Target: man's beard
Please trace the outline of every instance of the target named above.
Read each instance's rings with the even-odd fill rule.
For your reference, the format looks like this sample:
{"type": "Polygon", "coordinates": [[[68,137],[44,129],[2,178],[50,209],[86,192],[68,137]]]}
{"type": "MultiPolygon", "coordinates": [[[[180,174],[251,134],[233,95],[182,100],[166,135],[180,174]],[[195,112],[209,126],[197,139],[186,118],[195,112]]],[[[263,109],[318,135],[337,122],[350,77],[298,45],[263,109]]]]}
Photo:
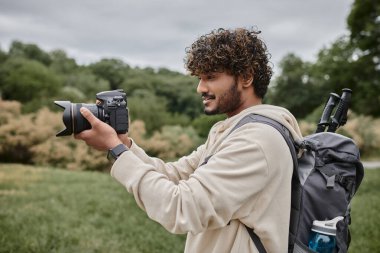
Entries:
{"type": "MultiPolygon", "coordinates": [[[[217,104],[216,108],[210,111],[208,111],[205,107],[204,112],[207,115],[213,115],[232,112],[233,111],[237,109],[241,104],[241,92],[238,91],[236,82],[234,82],[231,86],[231,88],[223,94],[219,96],[218,104],[217,104]]],[[[202,95],[205,96],[214,97],[206,94],[208,93],[202,95]]]]}

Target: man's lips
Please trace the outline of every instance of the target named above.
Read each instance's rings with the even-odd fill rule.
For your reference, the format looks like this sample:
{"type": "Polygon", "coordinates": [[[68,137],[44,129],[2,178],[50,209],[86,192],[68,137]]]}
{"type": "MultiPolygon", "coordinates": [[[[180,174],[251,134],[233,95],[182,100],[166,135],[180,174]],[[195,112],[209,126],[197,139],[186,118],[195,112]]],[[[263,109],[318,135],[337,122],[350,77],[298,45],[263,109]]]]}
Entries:
{"type": "Polygon", "coordinates": [[[203,103],[206,103],[210,100],[215,99],[215,96],[210,94],[202,94],[202,97],[203,103]]]}

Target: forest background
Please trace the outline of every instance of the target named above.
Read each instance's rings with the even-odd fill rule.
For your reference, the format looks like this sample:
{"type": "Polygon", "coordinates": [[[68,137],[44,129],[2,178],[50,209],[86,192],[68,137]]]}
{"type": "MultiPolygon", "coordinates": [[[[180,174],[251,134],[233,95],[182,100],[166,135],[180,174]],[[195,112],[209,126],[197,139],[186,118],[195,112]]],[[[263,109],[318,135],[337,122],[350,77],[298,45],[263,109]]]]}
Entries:
{"type": "MultiPolygon", "coordinates": [[[[68,100],[74,103],[94,103],[96,92],[114,89],[123,89],[127,93],[131,119],[130,134],[149,154],[168,160],[172,160],[187,154],[204,141],[211,126],[225,116],[204,116],[200,96],[196,92],[197,78],[164,68],[160,69],[132,67],[117,58],[106,58],[88,65],[80,65],[63,50],[44,51],[38,45],[14,41],[8,51],[0,50],[0,162],[21,163],[57,167],[72,170],[104,170],[110,166],[103,152],[97,152],[70,137],[56,138],[55,134],[64,128],[62,121],[62,110],[53,104],[55,100],[68,100]]],[[[304,61],[294,53],[290,53],[283,58],[279,66],[279,72],[272,81],[264,102],[285,107],[291,111],[299,121],[304,135],[312,133],[315,129],[330,91],[340,94],[343,88],[351,88],[353,92],[348,123],[338,131],[357,141],[364,159],[377,159],[380,155],[380,30],[379,4],[371,1],[355,1],[347,20],[349,34],[340,37],[330,45],[322,48],[314,62],[304,61]]]]}
{"type": "MultiPolygon", "coordinates": [[[[110,165],[104,152],[97,152],[69,136],[57,138],[55,134],[64,128],[62,121],[62,110],[53,104],[55,100],[68,100],[75,103],[94,103],[96,92],[121,88],[127,93],[131,119],[130,134],[149,154],[168,160],[173,160],[190,152],[206,139],[210,127],[225,116],[204,116],[200,97],[196,92],[197,78],[164,68],[157,69],[131,67],[120,59],[112,58],[103,59],[88,65],[80,65],[63,50],[44,51],[38,45],[14,41],[7,51],[0,49],[0,252],[129,252],[134,253],[183,252],[185,235],[171,235],[158,224],[147,218],[145,213],[138,208],[133,198],[108,175],[97,171],[107,171],[110,165]]],[[[348,34],[340,37],[328,46],[321,48],[315,61],[305,61],[295,53],[290,53],[283,58],[271,83],[265,102],[286,107],[295,115],[299,122],[304,135],[314,132],[330,91],[339,94],[344,87],[354,90],[347,124],[338,131],[354,139],[358,145],[364,160],[380,160],[380,1],[355,0],[347,20],[348,34]]],[[[378,252],[380,241],[372,238],[380,238],[379,195],[380,170],[370,170],[366,168],[364,180],[352,203],[351,245],[350,252],[378,252]]]]}

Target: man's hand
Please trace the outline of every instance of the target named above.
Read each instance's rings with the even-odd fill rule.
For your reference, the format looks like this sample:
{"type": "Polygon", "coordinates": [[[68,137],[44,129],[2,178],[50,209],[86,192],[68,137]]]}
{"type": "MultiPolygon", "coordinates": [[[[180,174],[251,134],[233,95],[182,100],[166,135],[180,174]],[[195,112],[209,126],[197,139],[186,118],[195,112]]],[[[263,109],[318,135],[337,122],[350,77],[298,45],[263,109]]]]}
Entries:
{"type": "Polygon", "coordinates": [[[118,138],[122,141],[122,143],[128,147],[129,148],[131,147],[132,143],[131,139],[129,138],[128,134],[118,134],[118,138]]]}
{"type": "MultiPolygon", "coordinates": [[[[110,126],[97,118],[86,108],[82,107],[80,111],[84,118],[86,118],[91,125],[93,127],[73,136],[77,139],[80,139],[86,142],[86,144],[98,150],[105,151],[113,148],[118,145],[124,143],[119,138],[115,130],[110,126]]],[[[129,140],[124,140],[131,142],[127,136],[122,137],[129,140]]]]}

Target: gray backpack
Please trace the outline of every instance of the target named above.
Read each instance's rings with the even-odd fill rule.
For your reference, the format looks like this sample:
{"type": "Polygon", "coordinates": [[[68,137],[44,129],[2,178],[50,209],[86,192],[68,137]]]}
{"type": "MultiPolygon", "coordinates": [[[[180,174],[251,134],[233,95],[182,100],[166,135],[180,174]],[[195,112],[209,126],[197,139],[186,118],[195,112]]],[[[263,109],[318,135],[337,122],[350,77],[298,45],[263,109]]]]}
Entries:
{"type": "MultiPolygon", "coordinates": [[[[325,108],[324,113],[316,133],[305,137],[302,142],[296,143],[287,129],[278,122],[263,116],[252,114],[245,117],[235,126],[231,132],[243,125],[252,122],[264,123],[273,127],[279,131],[286,141],[292,154],[294,170],[292,180],[291,212],[289,234],[288,253],[298,253],[315,252],[308,248],[309,237],[314,220],[331,220],[340,215],[345,218],[337,223],[336,240],[336,252],[341,253],[347,252],[350,241],[349,225],[351,221],[350,214],[350,201],[359,187],[364,175],[363,165],[360,161],[359,150],[353,140],[339,134],[333,133],[339,125],[342,125],[342,120],[338,119],[335,125],[323,122],[326,113],[331,114],[332,108],[330,99],[325,108]],[[301,157],[296,157],[300,150],[303,151],[301,157]],[[330,126],[328,132],[324,132],[325,126],[330,126]]],[[[253,229],[246,226],[247,230],[260,253],[265,253],[266,251],[258,236],[254,233],[253,229]]],[[[340,116],[348,111],[342,112],[339,106],[334,116],[340,116]]]]}

